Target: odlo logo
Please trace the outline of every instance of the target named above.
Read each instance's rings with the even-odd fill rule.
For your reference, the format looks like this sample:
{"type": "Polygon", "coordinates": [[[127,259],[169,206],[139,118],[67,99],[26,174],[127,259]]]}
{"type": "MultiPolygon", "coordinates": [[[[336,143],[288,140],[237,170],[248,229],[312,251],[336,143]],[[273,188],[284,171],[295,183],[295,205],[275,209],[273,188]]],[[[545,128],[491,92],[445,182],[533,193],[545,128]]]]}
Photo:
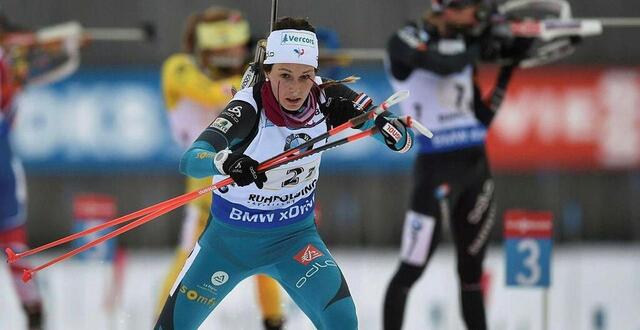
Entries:
{"type": "Polygon", "coordinates": [[[395,143],[399,142],[400,141],[402,137],[402,133],[390,123],[386,123],[383,127],[383,131],[385,131],[388,135],[394,139],[395,143]]]}
{"type": "Polygon", "coordinates": [[[222,271],[218,271],[214,273],[211,278],[211,283],[215,286],[219,286],[224,284],[228,281],[229,277],[229,276],[226,272],[222,271]]]}
{"type": "Polygon", "coordinates": [[[310,279],[321,270],[326,268],[329,267],[337,267],[336,263],[332,260],[328,259],[323,262],[314,262],[311,267],[296,283],[296,287],[299,288],[303,287],[306,283],[308,279],[310,279]]]}

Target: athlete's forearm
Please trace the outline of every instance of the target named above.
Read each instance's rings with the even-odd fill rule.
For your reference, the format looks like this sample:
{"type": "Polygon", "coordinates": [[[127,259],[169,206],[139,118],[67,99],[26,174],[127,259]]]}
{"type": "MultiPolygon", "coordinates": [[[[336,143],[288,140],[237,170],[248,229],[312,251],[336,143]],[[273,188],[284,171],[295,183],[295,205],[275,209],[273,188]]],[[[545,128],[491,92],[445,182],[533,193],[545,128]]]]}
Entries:
{"type": "Polygon", "coordinates": [[[514,71],[517,65],[509,65],[501,67],[501,68],[498,74],[496,84],[490,96],[490,98],[487,102],[488,107],[495,113],[501,106],[505,96],[506,96],[506,92],[514,71]]]}
{"type": "Polygon", "coordinates": [[[180,172],[188,176],[197,178],[201,178],[220,174],[214,165],[213,160],[217,151],[211,145],[203,141],[196,141],[183,155],[180,161],[180,172]]]}
{"type": "Polygon", "coordinates": [[[474,111],[477,118],[487,127],[490,125],[497,112],[502,104],[515,67],[515,66],[503,66],[500,71],[495,85],[487,100],[483,100],[481,94],[479,87],[474,83],[474,111]]]}
{"type": "Polygon", "coordinates": [[[473,87],[474,99],[474,113],[476,117],[485,127],[489,127],[496,113],[488,106],[482,98],[481,92],[478,86],[475,83],[473,87]]]}
{"type": "Polygon", "coordinates": [[[246,140],[258,119],[256,112],[250,104],[242,101],[231,101],[222,112],[200,135],[187,151],[184,153],[180,163],[180,171],[186,175],[198,178],[220,174],[213,164],[213,160],[216,152],[227,149],[232,149],[246,140]]]}

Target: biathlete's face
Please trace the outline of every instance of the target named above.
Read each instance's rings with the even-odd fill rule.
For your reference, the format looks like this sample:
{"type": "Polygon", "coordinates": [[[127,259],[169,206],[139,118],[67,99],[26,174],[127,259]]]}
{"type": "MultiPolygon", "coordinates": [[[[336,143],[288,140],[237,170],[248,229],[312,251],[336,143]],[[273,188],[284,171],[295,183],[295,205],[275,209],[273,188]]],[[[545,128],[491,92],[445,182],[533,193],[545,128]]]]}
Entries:
{"type": "Polygon", "coordinates": [[[314,84],[315,72],[315,68],[309,65],[288,63],[277,63],[272,66],[271,70],[267,75],[274,95],[280,104],[284,109],[292,112],[300,109],[304,104],[314,84]]]}
{"type": "Polygon", "coordinates": [[[201,57],[201,61],[206,68],[213,70],[220,68],[227,69],[235,69],[240,70],[244,64],[247,57],[248,50],[245,45],[236,46],[222,49],[211,50],[209,49],[200,50],[199,54],[201,57]]]}
{"type": "Polygon", "coordinates": [[[211,79],[223,79],[235,74],[240,73],[247,57],[248,50],[246,46],[242,45],[221,49],[202,49],[198,51],[199,63],[205,74],[211,79]]]}

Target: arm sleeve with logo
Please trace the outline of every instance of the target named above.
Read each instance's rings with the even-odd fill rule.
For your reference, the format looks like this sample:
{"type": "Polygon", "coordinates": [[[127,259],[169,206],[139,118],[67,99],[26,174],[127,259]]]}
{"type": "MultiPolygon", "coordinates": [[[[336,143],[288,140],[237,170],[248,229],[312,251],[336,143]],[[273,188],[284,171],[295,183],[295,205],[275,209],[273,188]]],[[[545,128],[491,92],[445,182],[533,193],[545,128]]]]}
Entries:
{"type": "Polygon", "coordinates": [[[239,144],[249,137],[258,119],[257,113],[254,107],[248,103],[243,101],[235,100],[230,102],[222,112],[200,135],[187,151],[183,154],[180,164],[180,171],[186,175],[199,178],[220,174],[213,164],[213,160],[216,152],[229,148],[230,149],[239,144]]]}
{"type": "MultiPolygon", "coordinates": [[[[325,115],[331,118],[332,115],[342,119],[337,121],[333,126],[336,126],[356,116],[369,109],[373,104],[372,100],[364,93],[359,94],[349,88],[343,84],[336,84],[325,89],[326,98],[349,100],[352,106],[344,106],[345,102],[338,103],[334,106],[325,107],[325,115]],[[335,113],[339,111],[344,113],[335,113]]],[[[374,138],[394,150],[399,151],[411,146],[413,138],[413,132],[409,130],[400,122],[396,122],[397,116],[388,111],[381,116],[387,119],[384,121],[398,126],[396,131],[400,133],[401,137],[390,145],[383,135],[379,133],[374,135],[374,138]]],[[[363,131],[371,128],[376,124],[374,120],[369,120],[357,128],[363,131]]]]}
{"type": "Polygon", "coordinates": [[[407,26],[392,36],[387,44],[387,51],[389,56],[391,72],[396,79],[403,80],[407,78],[414,69],[418,68],[433,72],[439,75],[446,75],[461,71],[469,64],[474,62],[480,55],[480,50],[479,45],[473,44],[467,44],[466,51],[455,54],[443,54],[438,51],[438,38],[431,38],[425,43],[417,36],[418,32],[416,26],[407,26]]]}

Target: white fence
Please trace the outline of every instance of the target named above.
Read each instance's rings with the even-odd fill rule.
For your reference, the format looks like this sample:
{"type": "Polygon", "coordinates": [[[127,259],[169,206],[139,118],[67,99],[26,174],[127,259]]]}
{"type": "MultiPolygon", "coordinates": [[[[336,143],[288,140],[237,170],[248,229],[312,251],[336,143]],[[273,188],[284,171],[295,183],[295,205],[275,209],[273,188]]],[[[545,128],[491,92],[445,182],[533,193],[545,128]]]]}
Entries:
{"type": "MultiPolygon", "coordinates": [[[[590,245],[586,246],[556,247],[552,269],[552,287],[549,293],[549,329],[640,329],[640,245],[590,245]]],[[[137,252],[130,256],[127,266],[122,299],[111,312],[105,308],[105,293],[110,290],[110,271],[108,265],[69,262],[55,266],[37,275],[47,298],[47,329],[55,330],[92,329],[151,329],[154,321],[153,311],[159,285],[170,260],[170,254],[158,252],[137,252]]],[[[408,306],[405,329],[464,329],[459,316],[457,285],[453,250],[449,247],[443,247],[438,251],[429,268],[412,292],[408,306]]],[[[381,307],[385,289],[397,263],[395,250],[373,250],[335,249],[334,255],[342,268],[356,303],[361,329],[381,329],[381,307]]],[[[542,292],[538,289],[514,289],[505,287],[503,253],[502,248],[496,247],[490,250],[485,266],[491,280],[487,297],[490,329],[503,330],[542,329],[542,292]]],[[[241,283],[221,304],[200,329],[261,329],[259,313],[254,294],[254,281],[248,280],[241,283]]],[[[25,328],[25,321],[9,281],[6,263],[0,265],[0,330],[20,330],[25,328]]],[[[288,314],[288,329],[314,329],[306,318],[286,297],[285,308],[288,314]]]]}

